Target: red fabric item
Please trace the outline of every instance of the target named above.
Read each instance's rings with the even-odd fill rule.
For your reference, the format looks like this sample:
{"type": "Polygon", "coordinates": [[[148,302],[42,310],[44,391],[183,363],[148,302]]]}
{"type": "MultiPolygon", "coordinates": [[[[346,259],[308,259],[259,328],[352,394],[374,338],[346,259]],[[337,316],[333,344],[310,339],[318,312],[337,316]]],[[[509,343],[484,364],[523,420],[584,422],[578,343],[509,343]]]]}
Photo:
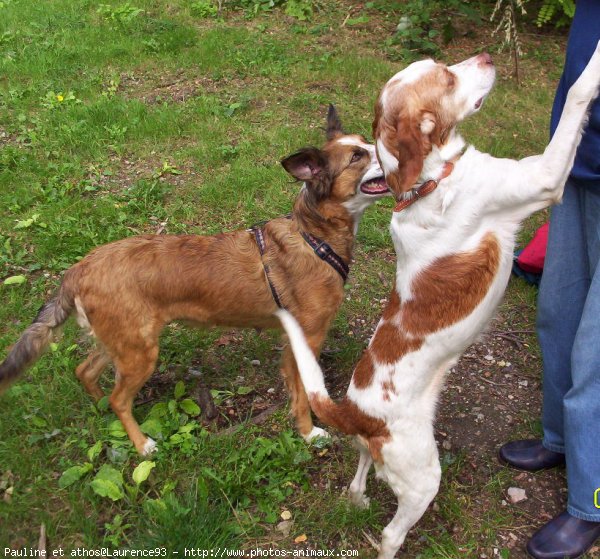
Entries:
{"type": "Polygon", "coordinates": [[[517,258],[518,265],[527,272],[538,274],[542,273],[545,259],[548,235],[549,224],[547,222],[536,231],[532,239],[523,250],[517,258]]]}

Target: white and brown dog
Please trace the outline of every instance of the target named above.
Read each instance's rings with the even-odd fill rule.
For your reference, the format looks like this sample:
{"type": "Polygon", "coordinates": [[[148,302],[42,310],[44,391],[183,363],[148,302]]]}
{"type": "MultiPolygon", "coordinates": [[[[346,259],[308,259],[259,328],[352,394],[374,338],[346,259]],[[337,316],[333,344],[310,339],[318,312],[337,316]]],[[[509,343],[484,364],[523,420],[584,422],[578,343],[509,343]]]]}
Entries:
{"type": "MultiPolygon", "coordinates": [[[[279,306],[288,308],[302,325],[313,351],[318,354],[333,319],[344,298],[344,282],[350,263],[358,224],[365,208],[389,193],[373,147],[362,136],[344,133],[335,109],[331,106],[327,118],[327,141],[322,148],[305,148],[285,158],[281,163],[291,175],[304,183],[291,216],[273,219],[262,226],[211,236],[185,235],[161,235],[132,237],[98,247],[66,271],[57,295],[45,304],[32,324],[16,342],[0,366],[0,393],[40,356],[53,338],[53,333],[72,314],[96,338],[97,346],[77,368],[76,373],[86,390],[97,399],[103,396],[98,377],[110,362],[116,366],[116,382],[110,398],[110,403],[138,452],[147,454],[155,449],[155,442],[144,434],[133,416],[132,407],[135,396],[154,371],[159,351],[159,335],[166,324],[178,320],[201,326],[281,328],[275,313],[279,306]]],[[[327,434],[313,425],[308,402],[289,346],[284,352],[281,371],[290,393],[292,409],[300,434],[307,440],[327,434]]]]}
{"type": "Polygon", "coordinates": [[[448,68],[431,60],[414,63],[393,77],[383,89],[377,103],[374,130],[378,155],[388,183],[399,201],[392,218],[391,229],[397,257],[396,285],[369,346],[355,369],[346,397],[337,403],[329,398],[318,363],[305,343],[302,331],[290,313],[278,311],[291,342],[312,409],[322,421],[358,438],[361,460],[349,493],[356,504],[368,503],[364,495],[367,473],[374,460],[378,477],[388,482],[399,502],[394,519],[385,527],[378,559],[391,559],[402,544],[409,529],[418,521],[438,491],[441,472],[433,429],[436,404],[446,373],[488,324],[502,297],[510,275],[515,235],[522,220],[534,212],[560,200],[587,117],[588,108],[600,84],[600,45],[582,75],[570,90],[558,128],[543,154],[518,161],[495,158],[466,145],[454,127],[463,119],[477,111],[493,86],[496,71],[488,54],[482,54],[448,68]]]}

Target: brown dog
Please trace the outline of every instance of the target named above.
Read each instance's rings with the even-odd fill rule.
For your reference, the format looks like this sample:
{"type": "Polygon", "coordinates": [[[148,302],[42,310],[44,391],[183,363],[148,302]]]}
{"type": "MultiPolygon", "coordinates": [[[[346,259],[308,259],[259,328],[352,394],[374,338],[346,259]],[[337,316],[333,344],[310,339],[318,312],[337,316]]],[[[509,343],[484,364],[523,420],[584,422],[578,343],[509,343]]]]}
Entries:
{"type": "MultiPolygon", "coordinates": [[[[275,314],[279,304],[291,311],[301,324],[311,348],[317,355],[344,296],[344,277],[351,259],[356,230],[363,210],[388,191],[372,145],[359,136],[343,134],[335,108],[330,107],[327,119],[327,142],[322,149],[306,148],[284,159],[281,164],[294,177],[304,183],[291,217],[273,219],[262,227],[205,237],[193,235],[136,236],[98,247],[66,272],[56,297],[45,304],[32,324],[18,340],[0,367],[0,390],[4,388],[39,357],[51,340],[53,331],[75,311],[80,326],[87,328],[98,341],[98,347],[77,368],[76,373],[86,390],[97,399],[104,396],[97,379],[111,360],[116,367],[116,382],[109,401],[139,453],[148,454],[154,450],[156,443],[143,434],[132,414],[133,399],[154,370],[158,354],[159,335],[165,325],[176,320],[187,321],[199,326],[281,328],[275,314]]],[[[282,372],[291,395],[292,411],[301,435],[308,440],[326,433],[312,425],[308,401],[291,351],[288,346],[283,353],[282,372]]]]}

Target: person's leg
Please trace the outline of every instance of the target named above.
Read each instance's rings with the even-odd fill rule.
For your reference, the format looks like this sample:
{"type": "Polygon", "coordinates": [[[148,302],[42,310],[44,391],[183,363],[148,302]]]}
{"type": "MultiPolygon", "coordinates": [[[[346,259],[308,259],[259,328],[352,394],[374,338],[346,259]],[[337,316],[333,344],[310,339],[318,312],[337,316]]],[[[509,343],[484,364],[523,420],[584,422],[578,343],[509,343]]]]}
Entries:
{"type": "MultiPolygon", "coordinates": [[[[600,446],[598,442],[598,418],[600,414],[600,342],[598,336],[600,328],[600,271],[598,264],[600,257],[600,183],[594,189],[576,186],[580,202],[583,242],[586,249],[584,256],[578,253],[573,258],[579,263],[584,262],[590,271],[591,279],[581,313],[581,317],[572,346],[569,378],[570,384],[561,404],[552,400],[556,408],[546,408],[546,385],[544,391],[545,418],[554,412],[564,419],[564,446],[567,469],[568,505],[566,510],[539,529],[530,539],[527,545],[528,554],[537,559],[558,559],[578,557],[591,547],[600,535],[600,504],[595,493],[600,486],[600,446]]],[[[555,430],[545,431],[548,424],[544,424],[545,435],[555,436],[555,430]]],[[[567,320],[569,328],[565,333],[570,335],[571,320],[567,320]]],[[[554,393],[550,396],[557,399],[559,394],[554,393]]],[[[544,353],[545,365],[548,353],[544,353]]],[[[580,294],[580,289],[576,287],[575,292],[580,294]]],[[[559,386],[567,386],[565,381],[559,386]]]]}
{"type": "Polygon", "coordinates": [[[589,285],[588,256],[585,247],[585,235],[583,227],[581,191],[569,180],[565,187],[562,204],[554,207],[551,214],[547,252],[538,300],[537,331],[543,359],[543,401],[542,424],[544,433],[543,445],[547,450],[565,453],[563,399],[572,386],[571,375],[571,352],[584,306],[589,285]]]}
{"type": "Polygon", "coordinates": [[[600,488],[600,445],[598,441],[600,434],[600,270],[598,264],[600,260],[600,183],[594,187],[581,188],[583,216],[584,221],[587,250],[586,260],[589,264],[592,278],[582,315],[573,346],[571,364],[572,385],[564,399],[564,422],[566,450],[568,493],[568,512],[578,518],[591,521],[600,522],[600,495],[595,496],[595,491],[600,488]]]}

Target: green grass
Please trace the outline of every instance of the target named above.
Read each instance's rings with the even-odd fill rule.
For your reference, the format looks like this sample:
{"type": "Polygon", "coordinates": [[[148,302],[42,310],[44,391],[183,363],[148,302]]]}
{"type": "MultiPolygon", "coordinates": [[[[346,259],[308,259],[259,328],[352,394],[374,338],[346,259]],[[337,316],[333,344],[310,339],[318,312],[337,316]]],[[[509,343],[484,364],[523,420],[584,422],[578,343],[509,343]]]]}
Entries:
{"type": "MultiPolygon", "coordinates": [[[[403,64],[390,61],[385,39],[400,15],[396,10],[365,9],[372,21],[368,25],[342,26],[351,4],[324,1],[313,19],[302,23],[276,9],[252,19],[244,10],[226,8],[220,17],[203,19],[183,0],[106,1],[102,6],[90,0],[50,1],[0,1],[0,217],[0,278],[23,274],[26,283],[0,287],[0,355],[4,354],[58,284],[61,273],[95,246],[133,234],[155,232],[163,223],[168,233],[211,234],[248,225],[289,211],[297,189],[277,161],[305,144],[320,145],[327,103],[337,104],[346,130],[370,135],[373,102],[382,83],[403,64]]],[[[350,482],[357,457],[347,440],[335,444],[326,451],[307,449],[294,433],[284,407],[263,424],[229,435],[213,435],[197,425],[184,440],[164,446],[148,479],[137,486],[131,475],[140,460],[110,427],[115,418],[108,410],[94,406],[72,374],[88,346],[76,347],[80,335],[73,323],[66,328],[63,341],[0,400],[0,534],[0,547],[34,545],[41,523],[46,524],[50,548],[121,546],[152,548],[283,546],[292,549],[294,538],[305,533],[316,547],[359,549],[362,557],[374,556],[364,532],[376,538],[394,510],[394,499],[384,486],[369,481],[374,504],[368,511],[357,511],[338,495],[350,482]],[[105,463],[123,474],[122,496],[114,501],[93,491],[92,481],[105,463]],[[64,471],[88,463],[92,468],[67,488],[58,484],[64,471]],[[292,511],[294,523],[289,537],[283,537],[275,528],[283,509],[292,511]],[[100,440],[103,451],[91,460],[87,453],[100,440]]],[[[244,332],[228,347],[215,345],[219,332],[199,332],[174,326],[162,338],[160,370],[180,379],[198,355],[208,383],[232,400],[220,408],[239,407],[245,414],[272,387],[283,390],[277,371],[277,336],[244,332]],[[246,385],[254,390],[250,396],[238,393],[246,385]],[[258,370],[249,363],[253,358],[262,361],[258,370]]],[[[336,386],[345,386],[392,283],[394,265],[388,229],[391,201],[380,202],[363,218],[348,296],[325,345],[336,351],[324,359],[336,386]]],[[[538,152],[544,144],[556,71],[547,76],[548,61],[560,59],[557,47],[544,43],[533,46],[523,63],[531,84],[521,90],[511,80],[501,79],[482,113],[463,126],[466,137],[480,148],[500,156],[516,157],[538,152]]],[[[497,528],[510,522],[505,513],[463,514],[466,500],[474,490],[497,498],[502,475],[492,473],[482,488],[463,488],[456,480],[464,466],[460,460],[448,468],[438,523],[428,523],[409,543],[420,557],[452,557],[491,549],[497,528]],[[460,536],[448,530],[456,521],[462,525],[460,536]]],[[[535,291],[514,284],[503,312],[510,313],[513,304],[525,305],[530,320],[535,291]]],[[[154,404],[173,401],[173,388],[159,387],[152,403],[136,407],[136,416],[144,421],[154,404]]],[[[496,41],[484,27],[476,41],[448,47],[473,52],[496,41]]],[[[171,420],[193,426],[196,418],[179,410],[171,420]]],[[[501,54],[498,60],[504,75],[508,70],[501,54]]],[[[525,239],[540,218],[525,227],[525,239]]],[[[103,384],[109,389],[113,381],[107,374],[103,384]]]]}

